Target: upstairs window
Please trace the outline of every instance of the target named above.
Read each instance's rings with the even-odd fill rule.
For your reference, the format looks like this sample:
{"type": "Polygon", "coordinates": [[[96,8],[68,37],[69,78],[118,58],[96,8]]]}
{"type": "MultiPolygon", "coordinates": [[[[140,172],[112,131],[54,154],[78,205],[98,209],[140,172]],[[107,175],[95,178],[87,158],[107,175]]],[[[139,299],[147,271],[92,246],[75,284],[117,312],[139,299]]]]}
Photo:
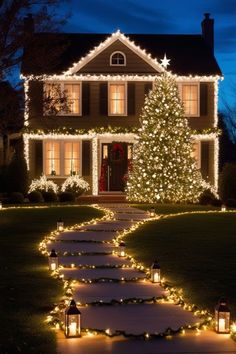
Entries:
{"type": "Polygon", "coordinates": [[[124,54],[121,52],[115,52],[111,54],[110,59],[110,65],[113,66],[126,66],[126,58],[125,54],[124,54]]]}
{"type": "Polygon", "coordinates": [[[81,85],[79,84],[69,84],[65,83],[64,86],[65,94],[67,95],[68,99],[69,110],[72,114],[76,114],[81,115],[81,85]]]}
{"type": "Polygon", "coordinates": [[[182,84],[182,101],[184,105],[185,115],[190,117],[193,116],[199,116],[199,84],[182,84]]]}
{"type": "Polygon", "coordinates": [[[127,92],[126,84],[124,83],[109,83],[108,90],[109,90],[108,94],[109,106],[109,115],[115,115],[119,116],[123,115],[127,115],[127,95],[126,90],[127,92]]]}
{"type": "Polygon", "coordinates": [[[81,83],[67,83],[61,82],[51,83],[48,82],[44,84],[44,111],[45,115],[81,115],[81,83]]]}

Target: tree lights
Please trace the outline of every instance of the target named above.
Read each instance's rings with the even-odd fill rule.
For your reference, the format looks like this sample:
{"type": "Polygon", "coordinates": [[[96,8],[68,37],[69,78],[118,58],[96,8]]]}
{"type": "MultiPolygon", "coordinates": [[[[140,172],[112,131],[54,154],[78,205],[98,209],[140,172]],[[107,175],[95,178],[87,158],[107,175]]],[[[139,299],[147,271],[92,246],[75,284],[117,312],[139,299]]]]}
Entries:
{"type": "Polygon", "coordinates": [[[184,116],[184,112],[183,105],[180,99],[177,85],[172,76],[165,73],[154,83],[154,88],[146,98],[143,110],[140,118],[141,124],[141,128],[139,131],[138,142],[134,146],[132,170],[129,173],[127,185],[127,195],[129,200],[134,201],[153,203],[158,202],[196,202],[204,189],[201,174],[196,165],[196,160],[191,156],[193,147],[192,142],[192,136],[188,121],[184,116]]]}
{"type": "Polygon", "coordinates": [[[215,331],[218,333],[230,333],[230,310],[228,307],[225,299],[221,298],[219,301],[219,302],[215,308],[215,331]]]}
{"type": "Polygon", "coordinates": [[[53,249],[52,249],[50,254],[48,258],[49,264],[49,270],[54,271],[58,269],[58,257],[56,251],[53,249]]]}
{"type": "Polygon", "coordinates": [[[64,332],[65,330],[65,335],[67,338],[76,337],[80,337],[81,330],[81,326],[80,321],[81,313],[77,307],[75,301],[72,299],[69,306],[65,311],[65,327],[64,332]]]}

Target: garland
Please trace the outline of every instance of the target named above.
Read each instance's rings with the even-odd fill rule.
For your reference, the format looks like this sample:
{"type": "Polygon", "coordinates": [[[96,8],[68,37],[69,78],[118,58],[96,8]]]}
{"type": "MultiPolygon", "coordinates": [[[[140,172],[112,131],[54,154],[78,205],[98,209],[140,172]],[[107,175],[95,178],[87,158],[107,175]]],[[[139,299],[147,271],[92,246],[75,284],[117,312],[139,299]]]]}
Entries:
{"type": "Polygon", "coordinates": [[[125,127],[115,126],[113,127],[109,125],[106,127],[96,127],[92,129],[77,129],[70,127],[64,127],[66,126],[56,128],[54,129],[45,128],[39,129],[33,129],[28,127],[24,127],[22,131],[23,133],[30,134],[45,135],[49,134],[53,134],[58,135],[56,134],[70,135],[99,134],[108,134],[106,133],[115,134],[125,134],[130,133],[137,134],[139,128],[137,127],[130,127],[132,126],[125,127]]]}

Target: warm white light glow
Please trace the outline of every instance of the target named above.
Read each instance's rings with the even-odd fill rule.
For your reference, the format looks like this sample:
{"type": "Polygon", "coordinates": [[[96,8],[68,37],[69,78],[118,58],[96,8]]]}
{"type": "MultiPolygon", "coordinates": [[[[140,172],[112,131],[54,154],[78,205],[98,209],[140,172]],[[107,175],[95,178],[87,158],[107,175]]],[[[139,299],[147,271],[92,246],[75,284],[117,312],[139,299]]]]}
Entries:
{"type": "Polygon", "coordinates": [[[52,262],[50,266],[52,271],[56,270],[57,266],[55,262],[52,262]]]}
{"type": "Polygon", "coordinates": [[[156,282],[160,282],[160,276],[159,272],[155,272],[154,274],[153,281],[156,282]]]}
{"type": "Polygon", "coordinates": [[[219,319],[219,332],[225,332],[226,328],[225,327],[225,319],[221,319],[223,318],[219,319]]]}
{"type": "Polygon", "coordinates": [[[77,333],[77,323],[75,322],[71,322],[69,326],[69,332],[70,336],[75,336],[77,333]]]}

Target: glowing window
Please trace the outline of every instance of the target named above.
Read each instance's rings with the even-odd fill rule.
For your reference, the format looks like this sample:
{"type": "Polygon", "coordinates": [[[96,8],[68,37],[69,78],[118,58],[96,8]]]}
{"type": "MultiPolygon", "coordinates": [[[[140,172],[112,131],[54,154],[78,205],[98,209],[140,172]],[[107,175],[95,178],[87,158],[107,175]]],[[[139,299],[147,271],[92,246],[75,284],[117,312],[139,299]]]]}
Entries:
{"type": "Polygon", "coordinates": [[[60,144],[59,142],[49,141],[50,142],[45,142],[45,171],[46,175],[57,176],[55,175],[60,175],[60,144]]]}
{"type": "Polygon", "coordinates": [[[109,86],[109,115],[126,115],[126,85],[124,84],[116,84],[110,83],[109,86]]]}
{"type": "Polygon", "coordinates": [[[201,143],[199,141],[195,141],[194,143],[193,141],[193,148],[191,156],[195,158],[197,167],[199,170],[201,167],[201,143]]]}
{"type": "Polygon", "coordinates": [[[186,84],[182,85],[182,99],[186,116],[198,116],[199,114],[199,107],[198,109],[199,103],[199,86],[196,84],[191,84],[185,85],[186,84]]]}
{"type": "Polygon", "coordinates": [[[79,165],[80,167],[79,150],[79,143],[77,142],[65,142],[64,145],[64,173],[66,176],[70,175],[74,175],[79,174],[80,170],[79,165]]]}
{"type": "Polygon", "coordinates": [[[121,52],[115,52],[111,55],[110,60],[110,65],[113,66],[125,66],[126,64],[126,59],[125,55],[121,52]]]}
{"type": "Polygon", "coordinates": [[[75,114],[81,114],[81,89],[80,84],[64,84],[64,88],[65,92],[67,95],[68,99],[69,109],[70,113],[75,114]]]}

